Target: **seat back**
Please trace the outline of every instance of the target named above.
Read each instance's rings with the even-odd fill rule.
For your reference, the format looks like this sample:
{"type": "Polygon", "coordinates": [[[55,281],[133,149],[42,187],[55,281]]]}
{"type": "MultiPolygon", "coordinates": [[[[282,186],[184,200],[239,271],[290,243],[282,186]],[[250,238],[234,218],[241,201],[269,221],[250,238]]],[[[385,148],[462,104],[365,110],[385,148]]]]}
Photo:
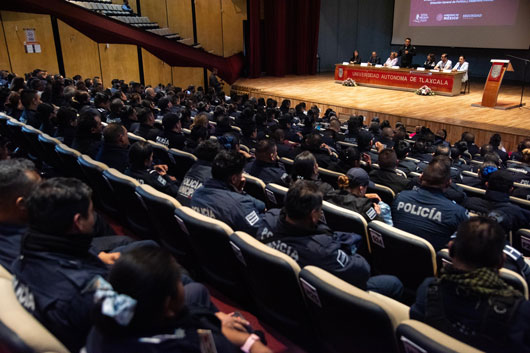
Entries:
{"type": "Polygon", "coordinates": [[[72,177],[84,180],[84,176],[78,162],[78,158],[81,154],[76,150],[69,147],[64,144],[60,144],[55,147],[55,150],[58,155],[61,162],[59,167],[59,171],[64,175],[68,177],[72,177]]]}
{"type": "Polygon", "coordinates": [[[246,180],[244,188],[244,191],[253,197],[257,199],[263,201],[270,209],[270,203],[266,195],[266,191],[265,190],[266,186],[264,182],[260,179],[251,175],[244,173],[244,176],[246,180]]]}
{"type": "Polygon", "coordinates": [[[28,149],[27,143],[22,133],[22,129],[25,125],[17,120],[13,119],[7,121],[6,126],[7,133],[7,137],[11,139],[13,143],[26,152],[28,149]]]}
{"type": "Polygon", "coordinates": [[[511,196],[510,197],[510,202],[515,204],[522,208],[527,209],[525,210],[530,210],[530,200],[526,200],[522,198],[511,196]]]}
{"type": "Polygon", "coordinates": [[[459,183],[457,183],[458,186],[462,188],[468,197],[477,197],[484,198],[486,191],[483,189],[478,188],[463,184],[459,183]]]}
{"type": "Polygon", "coordinates": [[[59,353],[68,353],[68,350],[29,313],[21,306],[16,297],[13,288],[12,281],[4,278],[0,278],[0,296],[2,304],[0,307],[0,321],[4,323],[7,327],[18,335],[22,341],[36,352],[59,353]]]}
{"type": "Polygon", "coordinates": [[[338,177],[345,174],[339,173],[334,171],[322,168],[318,168],[319,174],[320,179],[325,182],[331,185],[335,188],[338,188],[338,177]]]}
{"type": "Polygon", "coordinates": [[[35,351],[24,342],[20,338],[19,336],[10,329],[3,323],[0,320],[0,352],[15,353],[35,353],[35,351]]]}
{"type": "Polygon", "coordinates": [[[29,153],[33,157],[42,161],[43,159],[42,147],[41,146],[38,139],[42,132],[34,127],[28,125],[24,125],[21,130],[22,134],[26,141],[26,145],[29,153]]]}
{"type": "Polygon", "coordinates": [[[246,291],[241,289],[245,287],[241,274],[239,264],[234,254],[229,241],[229,236],[234,232],[229,226],[222,222],[200,214],[187,207],[180,207],[175,210],[176,218],[181,228],[187,235],[193,250],[197,257],[197,261],[200,265],[201,272],[207,281],[226,294],[245,300],[249,298],[245,296],[246,291]]]}
{"type": "Polygon", "coordinates": [[[394,191],[390,188],[386,186],[374,183],[374,187],[368,187],[367,192],[368,193],[375,193],[379,195],[382,200],[383,201],[388,204],[391,205],[395,197],[395,195],[394,191]]]}
{"type": "Polygon", "coordinates": [[[480,353],[481,351],[458,340],[422,322],[413,320],[406,320],[399,325],[396,331],[397,338],[400,346],[403,352],[454,353],[480,353]]]}
{"type": "Polygon", "coordinates": [[[42,155],[45,162],[49,165],[55,168],[59,168],[61,162],[55,148],[58,145],[62,142],[46,134],[41,134],[38,136],[38,140],[42,149],[42,155]]]}
{"type": "Polygon", "coordinates": [[[144,142],[147,140],[142,137],[134,134],[130,132],[128,132],[127,134],[131,145],[135,143],[136,142],[144,142]]]}
{"type": "Polygon", "coordinates": [[[114,194],[114,190],[108,181],[103,175],[105,170],[109,169],[107,165],[101,162],[94,161],[92,158],[87,155],[82,155],[78,157],[78,162],[84,175],[88,185],[92,188],[94,201],[98,208],[99,208],[105,213],[113,217],[119,218],[118,201],[114,194]]]}
{"type": "Polygon", "coordinates": [[[178,166],[174,172],[174,175],[177,179],[182,180],[187,172],[191,167],[198,159],[193,154],[176,149],[173,148],[169,150],[169,158],[173,160],[175,165],[178,166]]]}
{"type": "Polygon", "coordinates": [[[326,201],[323,201],[322,210],[328,226],[335,231],[348,232],[353,232],[361,235],[363,242],[363,247],[360,249],[362,254],[370,253],[370,246],[368,238],[368,224],[364,217],[360,214],[351,210],[338,206],[326,201]]]}
{"type": "Polygon", "coordinates": [[[401,321],[408,319],[408,307],[387,297],[364,291],[344,281],[321,269],[313,266],[306,266],[301,271],[299,277],[307,308],[312,324],[316,329],[322,352],[398,352],[398,346],[395,337],[395,329],[401,321]]]}
{"type": "Polygon", "coordinates": [[[434,249],[430,243],[424,239],[386,224],[379,221],[372,221],[368,225],[370,235],[369,239],[372,258],[372,262],[375,268],[384,274],[389,274],[397,276],[403,283],[405,287],[412,289],[416,289],[425,278],[435,276],[437,271],[436,256],[434,249]]]}
{"type": "Polygon", "coordinates": [[[283,207],[286,195],[288,191],[288,188],[273,183],[269,183],[268,185],[267,183],[265,190],[269,203],[272,207],[270,208],[279,208],[283,207]]]}
{"type": "Polygon", "coordinates": [[[306,333],[304,329],[308,322],[298,278],[300,268],[296,261],[287,255],[264,244],[246,233],[237,231],[230,236],[230,243],[246,280],[260,317],[277,328],[281,327],[290,332],[296,331],[301,334],[306,333]]]}
{"type": "Polygon", "coordinates": [[[174,160],[170,158],[169,153],[168,155],[169,149],[164,145],[150,140],[146,141],[152,146],[153,150],[153,159],[155,164],[164,164],[168,166],[168,174],[173,176],[176,172],[177,166],[174,162],[174,160]]]}
{"type": "Polygon", "coordinates": [[[0,135],[4,136],[8,136],[9,133],[7,127],[7,122],[13,119],[14,121],[14,119],[7,115],[3,113],[0,113],[0,135]]]}
{"type": "Polygon", "coordinates": [[[530,256],[530,229],[519,229],[518,231],[514,232],[513,231],[512,241],[512,245],[518,250],[525,256],[530,256]]]}
{"type": "Polygon", "coordinates": [[[125,175],[112,167],[103,171],[103,175],[107,180],[114,191],[113,197],[117,200],[117,207],[122,219],[135,234],[146,239],[156,239],[156,233],[148,217],[146,208],[141,198],[136,192],[136,188],[140,185],[137,180],[125,175]]]}
{"type": "Polygon", "coordinates": [[[288,174],[291,174],[294,163],[295,162],[291,159],[285,157],[281,157],[280,160],[283,163],[286,170],[288,174]]]}

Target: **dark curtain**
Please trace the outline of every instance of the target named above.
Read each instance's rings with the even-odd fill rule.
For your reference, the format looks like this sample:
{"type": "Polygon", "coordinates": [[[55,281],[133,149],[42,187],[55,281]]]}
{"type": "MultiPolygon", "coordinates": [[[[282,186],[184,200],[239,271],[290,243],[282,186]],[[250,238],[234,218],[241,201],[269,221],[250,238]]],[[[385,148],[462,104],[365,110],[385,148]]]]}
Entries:
{"type": "MultiPolygon", "coordinates": [[[[264,33],[260,34],[264,36],[264,65],[267,75],[282,76],[289,74],[316,74],[317,58],[320,6],[320,0],[264,0],[264,33]]],[[[253,5],[259,7],[259,0],[249,0],[251,8],[249,21],[250,21],[251,54],[250,67],[251,77],[257,77],[256,71],[251,71],[260,67],[261,63],[257,57],[251,55],[255,47],[260,47],[261,39],[253,36],[252,27],[257,25],[260,19],[260,13],[252,13],[253,5]],[[256,62],[251,61],[254,57],[256,62]]]]}
{"type": "Polygon", "coordinates": [[[248,12],[249,22],[249,41],[250,45],[248,54],[249,58],[249,77],[253,78],[261,76],[261,51],[260,8],[260,0],[249,0],[248,3],[249,8],[248,12]]]}

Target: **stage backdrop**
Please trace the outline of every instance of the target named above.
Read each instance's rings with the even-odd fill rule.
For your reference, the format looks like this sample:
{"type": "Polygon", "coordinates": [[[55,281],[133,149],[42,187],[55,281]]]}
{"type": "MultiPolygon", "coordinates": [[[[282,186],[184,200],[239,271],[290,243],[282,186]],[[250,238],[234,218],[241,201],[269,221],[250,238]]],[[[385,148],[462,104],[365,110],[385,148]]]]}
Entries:
{"type": "MultiPolygon", "coordinates": [[[[390,52],[400,48],[396,45],[391,45],[394,7],[394,1],[386,0],[326,0],[321,3],[319,39],[318,53],[320,58],[320,68],[322,72],[329,71],[334,71],[334,64],[349,60],[352,55],[353,50],[358,49],[363,60],[367,59],[373,50],[377,51],[383,63],[388,57],[390,52]]],[[[465,55],[467,60],[470,64],[470,77],[486,78],[490,68],[490,59],[507,59],[506,54],[530,58],[530,50],[514,50],[440,47],[417,46],[417,54],[414,58],[413,63],[422,64],[425,60],[427,54],[431,52],[435,53],[438,60],[442,52],[447,52],[451,60],[456,63],[459,55],[465,55]]],[[[515,71],[506,73],[505,80],[522,80],[524,64],[512,60],[515,71]]],[[[414,45],[414,38],[411,39],[414,45]]]]}

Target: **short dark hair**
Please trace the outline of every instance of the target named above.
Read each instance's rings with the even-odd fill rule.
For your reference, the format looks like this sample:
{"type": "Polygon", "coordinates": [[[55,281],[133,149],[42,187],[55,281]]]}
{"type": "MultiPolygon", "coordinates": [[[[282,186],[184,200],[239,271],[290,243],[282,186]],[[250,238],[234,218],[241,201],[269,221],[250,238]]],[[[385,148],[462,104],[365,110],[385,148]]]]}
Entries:
{"type": "Polygon", "coordinates": [[[395,152],[396,152],[396,156],[398,160],[402,160],[406,158],[407,155],[410,151],[410,143],[402,140],[397,142],[394,146],[395,152]]]}
{"type": "Polygon", "coordinates": [[[111,101],[110,107],[109,107],[111,112],[114,114],[119,114],[124,105],[123,101],[119,98],[116,98],[111,101]]]}
{"type": "Polygon", "coordinates": [[[361,152],[365,152],[370,150],[371,144],[373,137],[372,133],[369,132],[361,129],[357,136],[357,141],[358,147],[361,152]]]}
{"type": "Polygon", "coordinates": [[[449,146],[442,145],[438,145],[435,151],[434,155],[436,156],[440,155],[450,157],[451,153],[451,150],[449,146]]]}
{"type": "Polygon", "coordinates": [[[220,151],[220,146],[217,140],[213,140],[207,139],[209,140],[202,141],[197,147],[194,152],[195,156],[200,160],[211,162],[220,151]]]}
{"type": "Polygon", "coordinates": [[[129,152],[129,162],[131,169],[145,169],[145,160],[151,157],[153,153],[153,147],[148,142],[144,141],[138,141],[131,145],[129,152]]]}
{"type": "Polygon", "coordinates": [[[180,116],[174,113],[168,113],[163,116],[162,123],[163,126],[165,131],[169,132],[169,131],[173,130],[180,120],[180,116]]]}
{"type": "Polygon", "coordinates": [[[474,268],[481,268],[483,267],[496,268],[500,265],[505,243],[505,234],[501,226],[495,220],[485,217],[475,217],[461,223],[458,228],[456,237],[451,248],[451,256],[457,259],[467,265],[474,268]]]}
{"type": "Polygon", "coordinates": [[[284,208],[288,217],[295,220],[301,220],[306,218],[314,210],[321,209],[323,197],[316,184],[309,181],[298,180],[291,186],[286,195],[284,208]]]}
{"type": "Polygon", "coordinates": [[[302,179],[311,180],[314,174],[314,167],[317,162],[315,157],[312,153],[308,151],[304,151],[296,156],[293,164],[292,171],[292,176],[293,180],[302,179]]]}
{"type": "Polygon", "coordinates": [[[57,111],[56,118],[57,124],[60,126],[68,126],[72,123],[71,122],[77,119],[77,112],[74,108],[70,107],[63,106],[57,111]]]}
{"type": "Polygon", "coordinates": [[[13,207],[13,204],[18,197],[27,197],[36,185],[35,181],[28,177],[28,172],[32,171],[36,172],[35,166],[33,162],[29,160],[20,158],[10,159],[0,161],[0,196],[0,205],[3,208],[13,207]]]}
{"type": "Polygon", "coordinates": [[[488,179],[488,190],[496,191],[504,193],[509,193],[514,183],[513,176],[509,171],[505,170],[497,170],[490,175],[488,179]]]}
{"type": "Polygon", "coordinates": [[[105,104],[109,102],[110,98],[107,94],[101,92],[97,92],[94,98],[94,106],[97,107],[103,104],[105,104]]]}
{"type": "Polygon", "coordinates": [[[145,334],[154,327],[158,325],[163,312],[165,299],[169,297],[176,297],[178,293],[178,284],[181,280],[182,270],[170,253],[164,248],[152,245],[145,245],[123,253],[113,266],[107,278],[116,293],[127,295],[137,301],[131,322],[125,326],[121,326],[112,318],[101,313],[101,303],[96,304],[93,314],[95,324],[101,331],[117,335],[138,335],[145,334]]]}
{"type": "Polygon", "coordinates": [[[212,177],[215,179],[226,182],[234,175],[242,173],[246,163],[245,157],[240,153],[236,151],[231,151],[223,150],[217,154],[212,163],[212,171],[211,169],[212,177]]]}
{"type": "Polygon", "coordinates": [[[34,99],[37,94],[37,90],[31,89],[23,89],[20,95],[21,99],[21,102],[24,107],[27,108],[31,105],[33,99],[34,99]]]}
{"type": "Polygon", "coordinates": [[[124,126],[120,124],[116,123],[110,123],[104,128],[103,133],[104,142],[107,143],[111,144],[115,144],[118,142],[119,138],[125,134],[126,134],[126,130],[124,126]]]}
{"type": "Polygon", "coordinates": [[[149,108],[141,108],[137,113],[138,121],[141,123],[146,123],[148,120],[149,115],[153,115],[153,113],[151,109],[149,108]]]}
{"type": "Polygon", "coordinates": [[[42,233],[57,235],[66,235],[69,230],[72,226],[74,217],[78,213],[86,217],[88,213],[91,201],[92,191],[86,184],[75,178],[64,178],[60,177],[49,179],[37,185],[27,200],[27,208],[30,227],[42,233]]]}
{"type": "Polygon", "coordinates": [[[450,162],[448,157],[444,156],[435,156],[429,164],[425,170],[422,175],[422,186],[425,186],[439,188],[444,187],[450,179],[450,162]]]}
{"type": "Polygon", "coordinates": [[[89,109],[81,113],[79,117],[78,122],[76,133],[77,136],[86,136],[91,134],[92,129],[97,127],[98,125],[95,119],[96,117],[100,117],[99,113],[91,109],[89,109]]]}
{"type": "Polygon", "coordinates": [[[268,154],[273,153],[274,149],[276,145],[275,141],[271,139],[262,139],[256,144],[255,151],[256,157],[257,159],[261,159],[268,155],[268,154]]]}
{"type": "Polygon", "coordinates": [[[385,148],[379,153],[378,162],[378,163],[381,168],[390,169],[395,169],[397,165],[397,156],[394,150],[389,148],[385,148]]]}

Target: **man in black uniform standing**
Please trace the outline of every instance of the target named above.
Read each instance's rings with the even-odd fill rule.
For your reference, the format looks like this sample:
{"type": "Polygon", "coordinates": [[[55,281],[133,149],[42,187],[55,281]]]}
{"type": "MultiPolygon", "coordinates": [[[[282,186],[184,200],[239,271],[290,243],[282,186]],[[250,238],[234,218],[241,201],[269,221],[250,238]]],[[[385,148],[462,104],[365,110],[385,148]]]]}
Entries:
{"type": "Polygon", "coordinates": [[[412,59],[416,54],[416,49],[415,47],[411,45],[411,39],[406,37],[405,42],[405,43],[401,48],[398,53],[398,56],[401,57],[401,62],[400,66],[403,68],[407,68],[412,67],[412,59]]]}
{"type": "Polygon", "coordinates": [[[215,89],[215,92],[218,93],[222,90],[222,85],[217,76],[218,72],[218,69],[213,67],[212,72],[209,78],[209,86],[215,89]]]}

